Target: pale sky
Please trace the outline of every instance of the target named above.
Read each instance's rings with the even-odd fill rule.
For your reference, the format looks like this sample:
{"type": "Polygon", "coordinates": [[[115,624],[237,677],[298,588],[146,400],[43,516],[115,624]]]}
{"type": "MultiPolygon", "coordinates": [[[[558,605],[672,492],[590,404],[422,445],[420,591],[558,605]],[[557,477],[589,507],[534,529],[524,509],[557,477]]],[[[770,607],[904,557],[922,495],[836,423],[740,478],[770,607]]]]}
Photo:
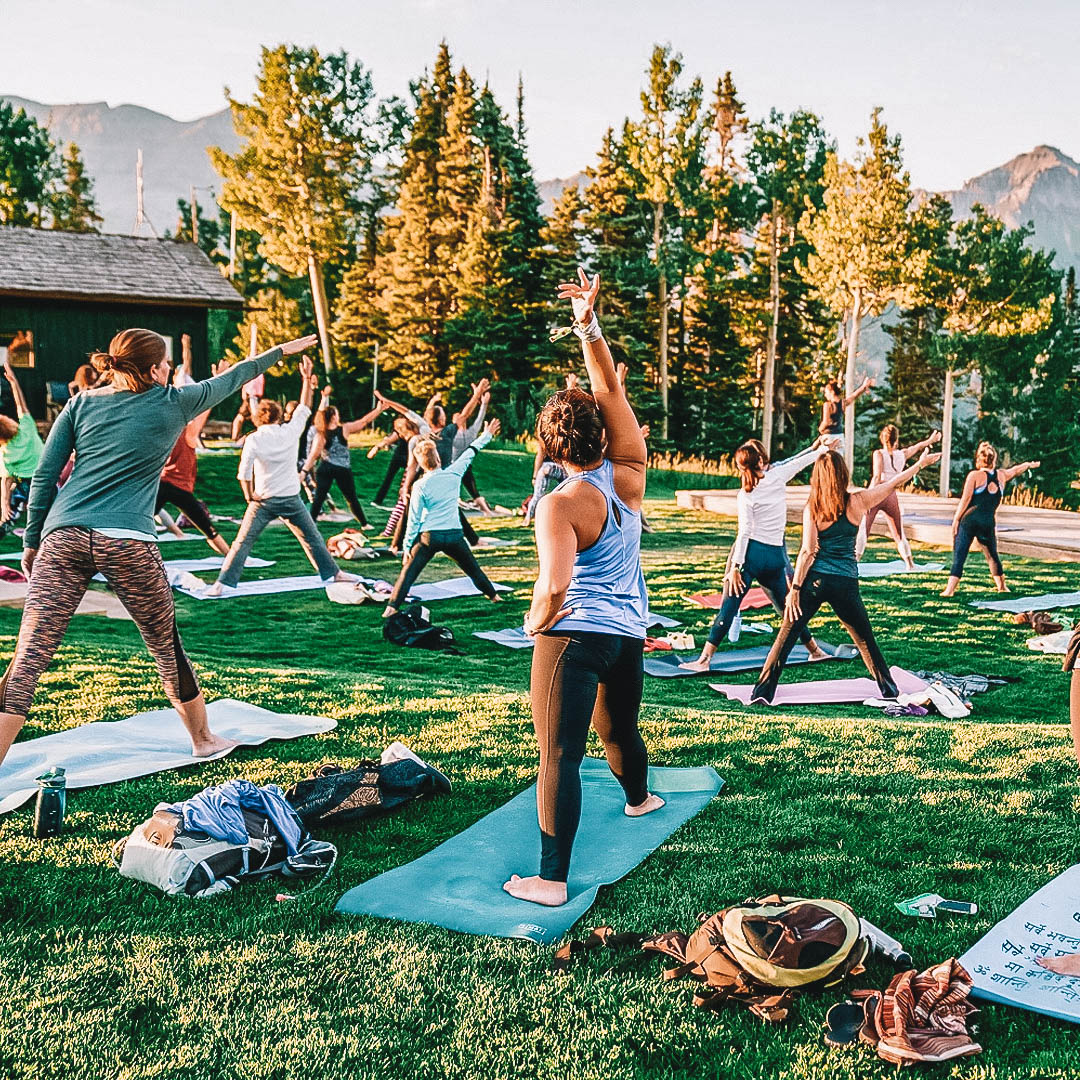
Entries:
{"type": "Polygon", "coordinates": [[[531,157],[539,180],[566,176],[591,163],[605,128],[635,112],[651,45],[670,41],[710,91],[723,70],[731,69],[751,119],[804,106],[817,112],[848,154],[874,105],[882,105],[889,128],[900,133],[914,184],[944,190],[1044,142],[1080,159],[1076,66],[1080,51],[1080,0],[818,0],[817,4],[796,0],[575,0],[385,0],[182,0],[0,0],[0,91],[54,104],[97,101],[139,104],[187,121],[224,107],[223,86],[242,97],[251,92],[260,45],[289,41],[332,51],[343,48],[370,68],[379,94],[406,94],[409,80],[430,65],[441,37],[478,80],[487,77],[504,108],[510,111],[519,70],[524,77],[531,157]]]}

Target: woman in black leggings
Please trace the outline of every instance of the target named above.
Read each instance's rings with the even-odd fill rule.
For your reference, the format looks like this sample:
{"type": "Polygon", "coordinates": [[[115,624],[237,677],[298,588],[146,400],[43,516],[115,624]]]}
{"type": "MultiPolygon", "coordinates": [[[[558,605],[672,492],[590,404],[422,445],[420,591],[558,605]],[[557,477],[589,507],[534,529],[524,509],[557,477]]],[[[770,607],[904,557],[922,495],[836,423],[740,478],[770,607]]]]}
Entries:
{"type": "Polygon", "coordinates": [[[350,435],[367,427],[380,415],[384,408],[381,403],[359,420],[342,423],[338,409],[329,404],[329,386],[323,392],[320,407],[314,415],[307,458],[301,470],[301,483],[305,482],[317,462],[318,466],[314,474],[316,485],[310,508],[311,518],[317,520],[332,486],[336,484],[344,497],[351,512],[363,529],[369,525],[358,499],[351,467],[351,456],[347,439],[350,435]]]}
{"type": "Polygon", "coordinates": [[[849,474],[842,455],[830,450],[816,461],[811,476],[811,494],[804,513],[802,542],[785,608],[784,621],[752,693],[750,703],[771,703],[789,653],[821,605],[828,602],[856,645],[870,674],[874,677],[884,698],[896,698],[898,691],[882,653],[878,647],[859,590],[858,570],[855,547],[861,523],[866,514],[920,471],[941,457],[925,451],[916,464],[870,489],[848,491],[849,474]]]}
{"type": "Polygon", "coordinates": [[[996,510],[1001,501],[1006,484],[1026,470],[1039,467],[1040,462],[1029,461],[1007,469],[997,469],[997,450],[985,440],[976,448],[975,467],[967,476],[962,495],[954,516],[952,527],[954,542],[953,561],[948,582],[941,595],[951,597],[957,588],[972,543],[976,541],[983,547],[992,577],[998,592],[1008,592],[996,542],[996,510]]]}

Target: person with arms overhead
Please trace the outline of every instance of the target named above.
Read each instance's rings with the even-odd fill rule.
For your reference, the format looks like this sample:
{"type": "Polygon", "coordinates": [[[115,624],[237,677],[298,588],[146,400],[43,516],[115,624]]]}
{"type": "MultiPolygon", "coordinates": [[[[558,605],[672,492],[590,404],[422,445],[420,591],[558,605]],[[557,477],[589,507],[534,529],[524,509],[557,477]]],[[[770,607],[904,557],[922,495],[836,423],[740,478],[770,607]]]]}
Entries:
{"type": "Polygon", "coordinates": [[[539,572],[524,630],[534,638],[530,691],[540,759],[537,792],[540,839],[540,873],[524,877],[514,874],[503,887],[516,898],[550,906],[565,905],[572,851],[581,811],[580,767],[590,726],[594,727],[604,746],[609,766],[626,794],[625,815],[635,818],[660,809],[665,802],[648,791],[648,753],[638,728],[648,604],[640,557],[641,516],[646,474],[646,446],[594,311],[601,281],[579,269],[579,282],[560,285],[559,298],[570,299],[593,395],[576,388],[559,392],[544,405],[537,422],[537,437],[549,456],[567,471],[567,479],[538,505],[535,517],[539,572]]]}
{"type": "Polygon", "coordinates": [[[151,330],[129,328],[113,337],[107,353],[95,353],[91,361],[108,382],[69,400],[53,425],[31,487],[24,538],[23,565],[29,584],[15,653],[0,684],[0,761],[4,757],[26,718],[39,680],[62,641],[71,618],[95,573],[102,573],[133,618],[155,660],[167,695],[190,734],[194,756],[210,756],[232,745],[209,729],[204,698],[177,631],[173,600],[154,532],[153,509],[161,469],[185,426],[274,363],[317,343],[314,336],[287,343],[240,363],[213,378],[184,387],[169,386],[170,368],[164,340],[151,330]],[[75,460],[69,481],[58,491],[57,479],[74,452],[75,460]]]}
{"type": "Polygon", "coordinates": [[[12,391],[18,420],[13,420],[7,416],[0,416],[0,512],[0,531],[6,532],[12,528],[27,503],[32,478],[42,456],[44,446],[16,375],[9,362],[5,359],[2,372],[12,391]]]}

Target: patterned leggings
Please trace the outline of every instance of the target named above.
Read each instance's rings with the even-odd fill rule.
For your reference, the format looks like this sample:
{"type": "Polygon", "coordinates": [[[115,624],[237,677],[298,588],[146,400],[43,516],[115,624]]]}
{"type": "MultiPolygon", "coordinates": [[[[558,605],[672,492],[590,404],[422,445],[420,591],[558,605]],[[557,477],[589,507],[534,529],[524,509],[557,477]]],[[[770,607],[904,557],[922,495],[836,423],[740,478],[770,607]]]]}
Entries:
{"type": "Polygon", "coordinates": [[[173,597],[156,543],[147,541],[110,538],[85,528],[67,527],[55,530],[45,538],[34,562],[14,657],[0,683],[0,711],[22,716],[27,715],[39,680],[62,642],[70,621],[95,573],[102,573],[134,620],[155,661],[168,698],[174,706],[196,699],[201,692],[194,672],[182,646],[176,627],[173,597]]]}

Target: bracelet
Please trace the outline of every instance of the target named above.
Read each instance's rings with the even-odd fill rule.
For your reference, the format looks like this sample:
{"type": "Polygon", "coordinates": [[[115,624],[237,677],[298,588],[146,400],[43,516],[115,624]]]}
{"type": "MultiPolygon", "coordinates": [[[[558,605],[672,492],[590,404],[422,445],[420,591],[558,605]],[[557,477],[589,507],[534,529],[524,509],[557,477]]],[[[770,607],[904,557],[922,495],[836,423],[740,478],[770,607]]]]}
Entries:
{"type": "Polygon", "coordinates": [[[588,343],[592,343],[602,339],[603,335],[595,311],[589,324],[583,325],[575,320],[572,328],[575,335],[583,342],[588,343]]]}
{"type": "Polygon", "coordinates": [[[790,587],[790,592],[797,592],[801,591],[802,585],[800,584],[793,583],[790,587]]]}

